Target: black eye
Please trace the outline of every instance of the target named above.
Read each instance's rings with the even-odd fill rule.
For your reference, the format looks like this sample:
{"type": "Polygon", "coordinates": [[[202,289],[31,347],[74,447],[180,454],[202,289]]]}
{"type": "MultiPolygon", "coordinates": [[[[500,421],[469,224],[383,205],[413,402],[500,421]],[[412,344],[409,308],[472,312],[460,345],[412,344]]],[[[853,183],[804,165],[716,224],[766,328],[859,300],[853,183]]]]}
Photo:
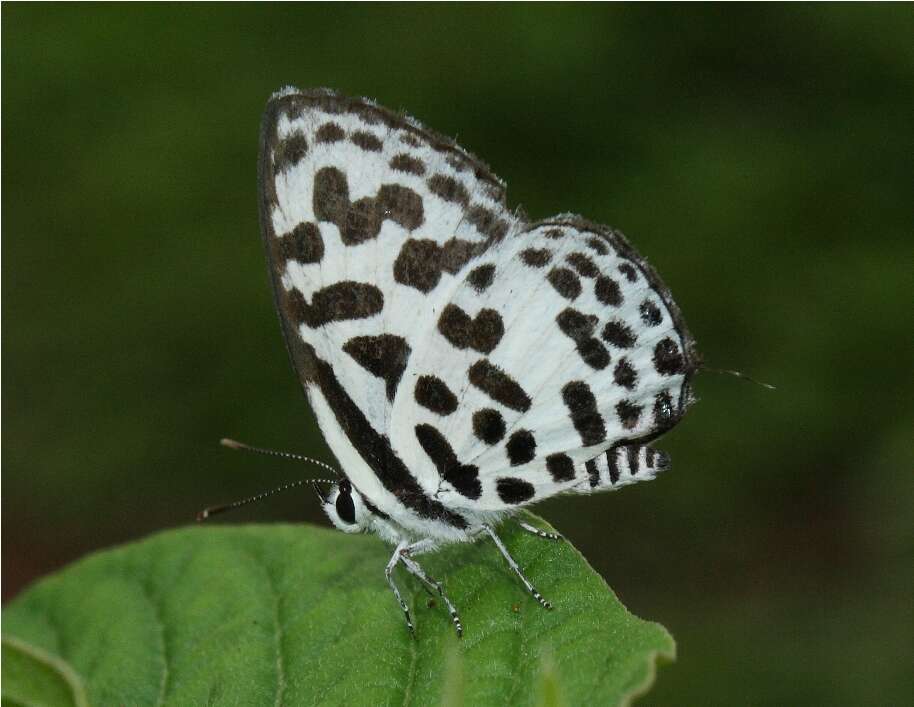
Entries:
{"type": "Polygon", "coordinates": [[[351,494],[351,488],[349,482],[344,480],[339,485],[339,491],[335,503],[337,513],[341,520],[349,524],[355,524],[355,509],[351,494]]]}

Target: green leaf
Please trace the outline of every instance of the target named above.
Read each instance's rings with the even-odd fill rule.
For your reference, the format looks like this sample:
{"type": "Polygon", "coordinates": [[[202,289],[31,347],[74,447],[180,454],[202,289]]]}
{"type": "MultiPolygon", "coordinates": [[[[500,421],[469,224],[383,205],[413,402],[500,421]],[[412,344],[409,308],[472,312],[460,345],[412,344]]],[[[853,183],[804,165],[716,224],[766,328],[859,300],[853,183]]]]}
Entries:
{"type": "Polygon", "coordinates": [[[49,707],[86,707],[87,703],[81,680],[72,668],[62,660],[16,638],[4,637],[2,641],[2,699],[4,705],[36,706],[41,705],[49,707]]]}
{"type": "MultiPolygon", "coordinates": [[[[518,705],[625,704],[651,686],[658,658],[672,660],[676,647],[664,627],[633,617],[570,544],[535,538],[508,522],[499,531],[510,551],[555,608],[547,612],[526,594],[490,541],[451,546],[419,559],[429,573],[442,581],[464,620],[465,636],[457,640],[446,611],[405,573],[396,575],[417,624],[417,639],[411,638],[382,574],[392,549],[373,537],[348,535],[309,526],[208,526],[169,531],[134,544],[93,555],[36,584],[6,607],[3,614],[4,643],[2,694],[12,704],[78,704],[80,680],[92,705],[316,704],[416,705],[505,704],[518,705]],[[54,690],[62,698],[27,699],[54,690]],[[8,661],[7,645],[19,651],[8,661]]],[[[528,515],[526,519],[548,529],[542,520],[528,515]]]]}

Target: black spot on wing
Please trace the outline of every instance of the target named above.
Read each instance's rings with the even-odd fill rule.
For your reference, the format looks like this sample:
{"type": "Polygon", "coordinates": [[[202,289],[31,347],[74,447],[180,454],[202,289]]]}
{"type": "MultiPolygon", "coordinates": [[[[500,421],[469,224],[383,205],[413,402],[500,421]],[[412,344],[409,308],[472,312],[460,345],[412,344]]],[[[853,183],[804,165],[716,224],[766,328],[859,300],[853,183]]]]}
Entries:
{"type": "Polygon", "coordinates": [[[459,465],[456,455],[448,441],[434,426],[427,424],[420,424],[415,427],[416,437],[423,449],[442,474],[450,468],[455,467],[459,465]]]}
{"type": "Polygon", "coordinates": [[[490,241],[500,241],[507,233],[509,225],[505,220],[498,217],[496,213],[480,205],[472,205],[465,214],[465,220],[471,224],[483,235],[490,241]]]}
{"type": "Polygon", "coordinates": [[[586,243],[587,246],[596,252],[601,255],[608,255],[609,250],[604,242],[596,238],[590,238],[586,243]]]}
{"type": "Polygon", "coordinates": [[[619,473],[617,458],[618,454],[618,447],[613,447],[606,451],[606,457],[610,481],[612,485],[616,484],[619,479],[620,474],[619,473]]]}
{"type": "Polygon", "coordinates": [[[516,466],[527,463],[533,460],[535,456],[536,444],[535,438],[531,432],[527,430],[518,430],[511,435],[506,445],[506,449],[511,465],[516,466]]]}
{"type": "Polygon", "coordinates": [[[431,375],[423,375],[418,378],[415,387],[415,398],[418,404],[442,416],[449,415],[457,409],[458,401],[455,395],[441,379],[431,375]]]}
{"type": "Polygon", "coordinates": [[[521,260],[529,267],[539,268],[543,267],[549,263],[552,257],[550,251],[546,249],[528,248],[520,253],[521,260]]]}
{"type": "Polygon", "coordinates": [[[565,232],[559,228],[550,228],[545,231],[544,236],[552,240],[557,240],[562,238],[565,236],[565,232]]]}
{"type": "Polygon", "coordinates": [[[489,408],[485,408],[474,413],[472,420],[474,435],[480,440],[489,445],[493,445],[497,443],[504,437],[506,430],[505,422],[501,414],[496,410],[489,408]]]}
{"type": "Polygon", "coordinates": [[[295,132],[279,143],[275,150],[273,158],[273,164],[274,174],[278,174],[295,165],[303,159],[307,153],[308,149],[308,143],[306,137],[300,132],[295,132]]]}
{"type": "Polygon", "coordinates": [[[380,209],[376,199],[367,197],[358,200],[350,205],[344,220],[339,226],[342,240],[348,246],[357,245],[374,238],[379,234],[384,216],[380,209]]]}
{"type": "Polygon", "coordinates": [[[566,256],[566,260],[574,269],[581,276],[592,279],[599,275],[599,269],[590,257],[583,253],[575,252],[566,256]]]}
{"type": "Polygon", "coordinates": [[[435,427],[427,424],[416,425],[415,431],[416,437],[423,449],[435,465],[441,477],[455,488],[459,493],[472,500],[476,500],[481,496],[482,490],[478,477],[478,467],[460,464],[449,442],[435,427]]]}
{"type": "Polygon", "coordinates": [[[617,282],[610,277],[601,275],[597,279],[595,285],[595,294],[597,298],[602,304],[617,307],[621,305],[623,300],[620,288],[617,282]]]}
{"type": "Polygon", "coordinates": [[[455,237],[448,240],[443,244],[442,249],[441,267],[445,271],[451,274],[455,274],[473,257],[482,251],[485,246],[481,243],[473,243],[463,239],[459,239],[455,237]]]}
{"type": "Polygon", "coordinates": [[[640,317],[643,323],[648,326],[658,326],[662,321],[663,316],[661,311],[655,302],[650,299],[645,299],[639,306],[640,317]]]}
{"type": "Polygon", "coordinates": [[[478,479],[478,471],[476,467],[471,465],[465,465],[450,469],[444,478],[452,485],[457,492],[469,499],[476,500],[480,497],[482,492],[481,485],[478,479]]]}
{"type": "Polygon", "coordinates": [[[585,363],[596,370],[603,370],[610,362],[610,356],[607,350],[593,334],[596,323],[596,317],[586,315],[572,308],[567,308],[557,315],[556,321],[561,331],[575,342],[577,351],[585,363]]]}
{"type": "Polygon", "coordinates": [[[637,379],[637,374],[634,368],[628,360],[624,357],[620,359],[615,367],[613,375],[615,383],[629,390],[634,389],[637,379]]]}
{"type": "Polygon", "coordinates": [[[429,239],[408,239],[404,242],[394,263],[393,273],[395,281],[427,293],[436,287],[443,273],[456,274],[465,263],[484,249],[485,243],[472,243],[463,239],[451,238],[440,246],[434,241],[429,239]]]}
{"type": "Polygon", "coordinates": [[[364,197],[350,204],[347,178],[342,171],[334,167],[324,167],[316,173],[314,180],[313,209],[318,220],[333,222],[339,229],[342,240],[346,245],[353,246],[377,237],[384,220],[390,220],[411,231],[419,227],[424,222],[424,210],[421,196],[410,188],[397,184],[383,184],[375,197],[364,197]]]}
{"type": "Polygon", "coordinates": [[[595,459],[590,459],[585,464],[585,470],[587,471],[590,487],[595,489],[599,484],[599,471],[595,459]]]}
{"type": "Polygon", "coordinates": [[[350,135],[350,141],[361,149],[366,151],[375,152],[380,152],[383,146],[382,141],[376,136],[370,132],[366,131],[356,131],[350,135]]]}
{"type": "Polygon", "coordinates": [[[383,334],[376,336],[362,336],[349,339],[343,346],[343,351],[349,355],[361,366],[377,377],[384,379],[386,383],[386,394],[389,401],[393,402],[398,384],[407,365],[411,349],[402,337],[389,334],[383,334]]]}
{"type": "Polygon", "coordinates": [[[555,267],[548,273],[547,278],[550,283],[559,294],[566,299],[573,300],[580,295],[582,288],[580,280],[576,274],[568,268],[560,267],[555,267]]]}
{"type": "Polygon", "coordinates": [[[665,338],[656,344],[653,355],[653,360],[655,368],[660,374],[669,376],[684,372],[685,365],[684,359],[676,343],[670,338],[665,338]]]}
{"type": "Polygon", "coordinates": [[[553,480],[557,483],[573,480],[575,475],[573,460],[565,454],[559,453],[551,455],[546,458],[546,462],[547,468],[553,480]]]}
{"type": "Polygon", "coordinates": [[[408,230],[413,230],[419,227],[424,221],[424,214],[422,198],[418,193],[407,187],[397,184],[385,184],[380,187],[376,201],[378,205],[377,207],[385,219],[392,220],[408,230]]]}
{"type": "Polygon", "coordinates": [[[317,143],[333,143],[343,140],[345,136],[345,132],[342,127],[335,123],[331,122],[322,125],[317,131],[315,135],[315,139],[317,143]]]}
{"type": "Polygon", "coordinates": [[[619,265],[618,269],[626,278],[631,284],[637,281],[638,277],[636,268],[630,263],[625,262],[619,265]]]}
{"type": "Polygon", "coordinates": [[[338,225],[344,223],[350,204],[349,197],[348,182],[344,173],[335,167],[324,167],[315,174],[313,190],[313,211],[318,220],[331,222],[338,225]]]}
{"type": "Polygon", "coordinates": [[[606,434],[604,421],[597,408],[596,399],[588,385],[582,381],[572,381],[564,386],[562,390],[563,400],[570,413],[571,421],[581,437],[584,447],[599,444],[605,440],[606,434]]]}
{"type": "Polygon", "coordinates": [[[429,190],[434,194],[446,201],[460,204],[466,206],[469,201],[469,195],[465,186],[460,182],[454,178],[443,174],[434,174],[427,182],[429,190]]]}
{"type": "Polygon", "coordinates": [[[425,167],[422,161],[405,153],[395,155],[390,161],[389,165],[393,170],[420,176],[425,173],[425,167]]]}
{"type": "Polygon", "coordinates": [[[393,266],[393,272],[395,281],[403,285],[415,288],[422,292],[430,292],[439,282],[441,275],[441,257],[440,248],[433,240],[425,239],[408,239],[403,244],[393,266]]]}
{"type": "Polygon", "coordinates": [[[467,276],[467,280],[476,292],[481,293],[485,291],[493,282],[495,271],[495,264],[484,264],[473,269],[467,276]]]}
{"type": "Polygon", "coordinates": [[[654,425],[660,429],[666,429],[674,423],[675,417],[672,398],[668,391],[662,391],[655,396],[654,400],[653,413],[654,425]]]}
{"type": "Polygon", "coordinates": [[[627,430],[630,430],[636,427],[639,421],[642,410],[640,406],[628,400],[622,400],[616,406],[616,410],[617,416],[623,428],[627,430]]]}
{"type": "Polygon", "coordinates": [[[602,334],[602,338],[613,346],[623,349],[631,348],[634,344],[636,340],[636,336],[630,327],[625,323],[619,320],[612,320],[607,323],[604,328],[602,334]]]}
{"type": "Polygon", "coordinates": [[[293,260],[301,263],[308,264],[320,262],[324,254],[324,244],[319,229],[316,224],[309,222],[304,222],[297,225],[291,232],[279,237],[279,251],[284,261],[293,260]]]}
{"type": "Polygon", "coordinates": [[[318,290],[313,294],[311,304],[307,303],[301,293],[296,288],[287,292],[291,312],[297,321],[303,323],[312,328],[317,328],[331,322],[367,318],[379,313],[383,307],[383,294],[378,288],[370,284],[351,281],[343,281],[318,290]]]}
{"type": "Polygon", "coordinates": [[[461,307],[449,303],[442,312],[438,322],[438,330],[452,345],[459,349],[471,348],[481,353],[490,353],[500,341],[504,333],[504,328],[501,316],[493,309],[483,309],[472,319],[461,307]]]}
{"type": "Polygon", "coordinates": [[[505,372],[497,366],[482,358],[472,365],[468,372],[469,382],[494,400],[509,408],[521,412],[525,412],[530,408],[531,402],[530,398],[519,384],[505,372]]]}
{"type": "Polygon", "coordinates": [[[496,488],[499,496],[503,503],[511,505],[515,505],[523,503],[533,498],[535,491],[534,486],[525,480],[509,477],[497,479],[496,488]]]}

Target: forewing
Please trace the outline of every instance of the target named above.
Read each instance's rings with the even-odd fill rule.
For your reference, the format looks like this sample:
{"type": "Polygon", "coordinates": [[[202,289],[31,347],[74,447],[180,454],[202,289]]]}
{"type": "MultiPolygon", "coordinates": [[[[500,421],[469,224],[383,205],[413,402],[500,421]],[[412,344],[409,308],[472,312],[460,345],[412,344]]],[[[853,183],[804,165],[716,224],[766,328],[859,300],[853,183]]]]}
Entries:
{"type": "Polygon", "coordinates": [[[402,395],[404,373],[426,345],[429,333],[422,325],[447,299],[468,262],[483,255],[520,226],[504,206],[504,186],[488,168],[451,141],[364,99],[350,99],[325,90],[299,92],[290,88],[272,97],[262,123],[260,162],[261,223],[276,301],[293,364],[312,403],[328,441],[355,485],[376,499],[390,493],[419,514],[439,518],[447,513],[430,495],[438,490],[438,473],[424,458],[408,459],[389,439],[393,403],[402,395]]]}

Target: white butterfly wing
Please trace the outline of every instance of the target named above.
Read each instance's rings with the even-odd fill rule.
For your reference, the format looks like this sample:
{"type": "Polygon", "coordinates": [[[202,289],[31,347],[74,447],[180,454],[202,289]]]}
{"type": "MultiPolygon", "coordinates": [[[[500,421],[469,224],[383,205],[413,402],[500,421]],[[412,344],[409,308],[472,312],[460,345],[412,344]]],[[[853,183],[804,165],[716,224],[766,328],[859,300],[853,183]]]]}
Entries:
{"type": "Polygon", "coordinates": [[[688,378],[697,366],[693,343],[664,284],[619,233],[569,215],[530,225],[506,209],[503,184],[484,164],[449,140],[363,99],[350,99],[328,91],[285,91],[270,100],[262,126],[260,169],[261,221],[278,308],[290,354],[328,442],[354,486],[377,508],[407,525],[414,520],[465,530],[472,512],[500,511],[571,490],[586,490],[639,479],[619,477],[612,451],[624,443],[649,440],[675,424],[689,401],[688,378]]]}
{"type": "Polygon", "coordinates": [[[693,343],[665,286],[620,234],[569,215],[529,226],[465,266],[447,304],[437,306],[435,329],[404,372],[403,385],[414,389],[396,397],[392,441],[414,457],[416,443],[438,469],[442,480],[437,496],[449,507],[492,512],[531,503],[564,491],[604,488],[652,476],[645,462],[641,477],[619,475],[613,454],[602,454],[624,443],[644,442],[666,431],[679,419],[689,401],[688,379],[697,364],[693,343]]]}
{"type": "Polygon", "coordinates": [[[401,392],[403,374],[410,359],[423,349],[433,325],[435,304],[446,300],[465,264],[520,228],[517,219],[504,208],[504,185],[480,162],[445,138],[363,99],[350,99],[328,91],[284,91],[272,98],[263,119],[261,139],[260,172],[261,224],[279,313],[291,357],[329,443],[351,481],[372,502],[389,511],[401,506],[419,517],[461,526],[463,522],[433,497],[439,486],[439,472],[428,462],[391,445],[392,403],[401,392]]]}

